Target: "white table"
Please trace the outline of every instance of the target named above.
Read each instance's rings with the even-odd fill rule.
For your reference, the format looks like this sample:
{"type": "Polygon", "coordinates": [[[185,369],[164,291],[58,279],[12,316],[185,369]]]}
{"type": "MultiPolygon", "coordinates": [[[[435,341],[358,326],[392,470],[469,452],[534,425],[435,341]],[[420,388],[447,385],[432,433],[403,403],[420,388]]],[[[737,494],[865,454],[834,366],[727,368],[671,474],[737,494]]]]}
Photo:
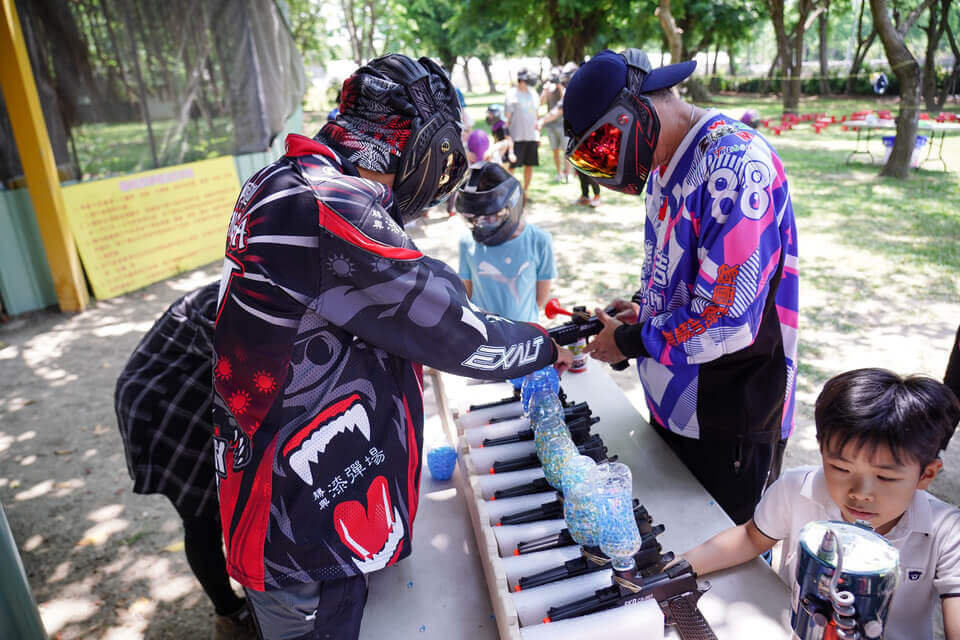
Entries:
{"type": "MultiPolygon", "coordinates": [[[[960,124],[950,123],[943,123],[927,120],[918,120],[918,134],[930,134],[927,151],[919,166],[929,161],[940,161],[945,172],[949,169],[943,156],[944,137],[949,133],[960,133],[960,124]],[[933,156],[934,146],[937,146],[937,156],[933,156]],[[937,134],[939,134],[939,144],[937,144],[937,134]]],[[[872,164],[873,157],[868,146],[874,130],[891,130],[896,131],[897,126],[895,120],[879,120],[877,121],[849,121],[843,124],[849,129],[856,131],[857,137],[855,149],[846,157],[847,164],[856,155],[868,155],[872,164]],[[861,151],[861,131],[865,132],[863,148],[861,151]]]]}
{"type": "MultiPolygon", "coordinates": [[[[378,638],[387,632],[402,637],[483,639],[496,637],[496,628],[466,509],[457,492],[463,481],[459,467],[453,485],[433,482],[424,469],[419,510],[414,527],[413,556],[392,568],[373,575],[361,638],[378,638]]],[[[633,470],[634,494],[647,508],[656,523],[663,523],[667,529],[659,538],[665,551],[683,552],[733,524],[729,518],[637,412],[599,363],[591,361],[585,373],[565,375],[562,383],[570,401],[587,401],[600,422],[593,427],[603,438],[608,450],[633,470]]],[[[755,559],[748,564],[707,577],[713,588],[700,600],[701,609],[720,640],[750,638],[789,639],[789,591],[763,560],[755,559]]],[[[460,409],[509,396],[512,388],[507,384],[476,384],[466,379],[442,375],[449,407],[460,409]]],[[[428,433],[440,426],[435,412],[427,425],[428,433]]],[[[425,390],[425,403],[433,404],[430,389],[425,390]]],[[[672,629],[667,637],[679,637],[672,629]]]]}

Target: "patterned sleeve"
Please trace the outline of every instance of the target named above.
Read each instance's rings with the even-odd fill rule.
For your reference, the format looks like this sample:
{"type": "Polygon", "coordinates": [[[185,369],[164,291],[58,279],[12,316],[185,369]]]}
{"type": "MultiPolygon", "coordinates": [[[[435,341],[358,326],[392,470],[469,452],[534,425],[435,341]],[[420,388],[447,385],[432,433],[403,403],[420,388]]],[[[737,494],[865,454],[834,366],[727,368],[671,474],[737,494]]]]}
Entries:
{"type": "Polygon", "coordinates": [[[641,324],[620,326],[616,334],[617,344],[627,357],[652,356],[668,364],[701,364],[752,345],[758,334],[771,282],[780,267],[782,248],[780,223],[791,208],[785,175],[779,159],[759,144],[750,145],[751,153],[707,155],[707,172],[698,188],[685,195],[683,205],[694,225],[699,225],[699,245],[687,251],[698,260],[698,273],[686,301],[671,312],[659,314],[641,324]]]}
{"type": "Polygon", "coordinates": [[[490,379],[503,379],[517,377],[551,364],[556,359],[556,350],[543,329],[536,325],[512,321],[483,311],[471,304],[456,272],[444,263],[421,254],[376,198],[354,194],[348,199],[342,197],[343,180],[333,186],[317,190],[321,226],[326,232],[321,235],[321,255],[330,256],[319,277],[319,294],[315,303],[319,315],[371,344],[408,359],[459,375],[490,379]]]}

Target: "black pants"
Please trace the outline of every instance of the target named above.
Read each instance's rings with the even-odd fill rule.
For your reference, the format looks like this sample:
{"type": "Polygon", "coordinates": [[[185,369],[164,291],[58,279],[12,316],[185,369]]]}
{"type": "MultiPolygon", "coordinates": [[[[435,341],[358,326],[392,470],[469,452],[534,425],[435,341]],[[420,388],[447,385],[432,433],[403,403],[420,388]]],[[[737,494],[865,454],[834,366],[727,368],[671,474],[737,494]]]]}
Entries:
{"type": "Polygon", "coordinates": [[[742,524],[750,520],[765,488],[779,476],[786,440],[769,443],[752,442],[747,440],[723,441],[707,441],[683,437],[673,433],[651,421],[651,426],[675,453],[736,524],[742,524]]]}
{"type": "Polygon", "coordinates": [[[578,171],[577,173],[580,183],[582,197],[587,198],[589,197],[589,190],[591,186],[595,196],[599,196],[599,183],[593,178],[578,171]]]}
{"type": "Polygon", "coordinates": [[[280,590],[261,592],[246,590],[260,635],[265,640],[274,640],[280,638],[300,640],[357,640],[367,596],[366,578],[362,575],[290,586],[280,590]]]}
{"type": "Polygon", "coordinates": [[[188,564],[207,595],[213,604],[216,614],[223,616],[236,613],[243,604],[230,585],[223,548],[222,530],[219,518],[204,518],[180,513],[184,529],[184,549],[188,564]]]}

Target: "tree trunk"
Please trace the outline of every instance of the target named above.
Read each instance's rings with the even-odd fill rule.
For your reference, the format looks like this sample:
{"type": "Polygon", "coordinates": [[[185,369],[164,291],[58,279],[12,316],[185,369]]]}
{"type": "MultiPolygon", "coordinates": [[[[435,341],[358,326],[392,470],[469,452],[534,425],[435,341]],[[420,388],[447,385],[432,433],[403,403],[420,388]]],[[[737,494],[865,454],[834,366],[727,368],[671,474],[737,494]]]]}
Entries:
{"type": "Polygon", "coordinates": [[[474,91],[471,80],[469,70],[469,57],[464,55],[462,65],[463,73],[465,78],[465,82],[468,93],[473,93],[474,91]]]}
{"type": "Polygon", "coordinates": [[[732,77],[737,75],[737,70],[734,57],[734,44],[730,44],[728,50],[728,55],[729,73],[732,77]]]}
{"type": "Polygon", "coordinates": [[[107,0],[101,0],[99,3],[105,23],[109,40],[116,60],[120,78],[125,93],[124,98],[131,112],[136,99],[135,96],[135,91],[129,84],[123,61],[125,57],[119,44],[113,26],[113,18],[108,6],[107,0]]]}
{"type": "Polygon", "coordinates": [[[830,93],[828,59],[828,12],[825,11],[818,16],[820,77],[819,81],[820,93],[820,97],[827,97],[830,93]]]}
{"type": "Polygon", "coordinates": [[[924,30],[927,34],[927,45],[921,85],[925,106],[928,111],[934,111],[938,109],[937,83],[936,72],[936,54],[947,24],[949,20],[949,11],[951,0],[942,0],[938,3],[934,3],[930,8],[930,21],[924,30]]]}
{"type": "MultiPolygon", "coordinates": [[[[143,119],[146,126],[151,154],[153,162],[153,168],[158,168],[159,164],[156,146],[151,119],[147,102],[147,93],[139,61],[139,53],[134,33],[134,29],[128,26],[127,30],[130,42],[131,53],[136,81],[137,81],[140,104],[143,119]]],[[[121,3],[125,16],[125,22],[131,26],[130,8],[126,4],[121,3]]]]}
{"type": "Polygon", "coordinates": [[[846,84],[846,94],[851,95],[855,93],[856,79],[868,51],[872,45],[877,34],[876,29],[872,22],[869,25],[870,29],[866,39],[863,35],[863,21],[866,4],[866,0],[861,0],[860,9],[857,21],[857,43],[849,71],[846,84]]]}
{"type": "Polygon", "coordinates": [[[767,6],[774,28],[778,54],[777,59],[780,65],[783,108],[784,113],[792,112],[789,105],[793,104],[792,109],[796,110],[796,103],[789,98],[792,86],[789,80],[792,69],[791,61],[793,53],[784,20],[784,4],[782,0],[767,0],[767,6]]]}
{"type": "Polygon", "coordinates": [[[780,55],[778,51],[761,85],[761,94],[768,94],[771,90],[771,82],[777,69],[780,65],[780,55]]]}
{"type": "Polygon", "coordinates": [[[682,38],[682,33],[678,28],[670,7],[670,0],[659,0],[659,5],[654,14],[658,17],[660,23],[670,50],[671,63],[681,62],[682,58],[683,43],[682,38]]]}
{"type": "Polygon", "coordinates": [[[351,50],[351,54],[355,63],[359,66],[363,66],[363,53],[362,36],[358,30],[356,17],[354,0],[341,0],[340,3],[344,18],[344,23],[347,30],[351,50]]]}
{"type": "MultiPolygon", "coordinates": [[[[870,0],[875,26],[884,47],[888,61],[898,80],[900,91],[900,105],[896,120],[897,125],[895,141],[889,159],[879,175],[903,179],[908,178],[910,161],[913,153],[918,127],[920,67],[904,42],[904,34],[909,27],[908,23],[902,33],[894,25],[889,15],[886,0],[870,0]]],[[[928,0],[921,8],[925,10],[933,0],[928,0]]]]}
{"type": "Polygon", "coordinates": [[[491,61],[489,56],[484,56],[479,58],[487,80],[490,93],[496,93],[497,91],[495,83],[492,74],[490,65],[491,61]]]}
{"type": "Polygon", "coordinates": [[[187,75],[183,101],[180,105],[178,120],[175,126],[168,129],[163,141],[160,157],[165,160],[172,159],[174,164],[178,164],[182,161],[186,151],[185,138],[182,138],[183,131],[190,119],[190,113],[196,102],[209,49],[207,40],[203,39],[199,44],[196,61],[193,66],[185,68],[187,75]],[[175,157],[170,158],[170,150],[179,141],[179,152],[175,157]]]}
{"type": "Polygon", "coordinates": [[[948,96],[953,94],[960,93],[960,48],[950,26],[949,22],[946,23],[946,31],[952,52],[954,56],[954,64],[951,75],[945,81],[938,98],[937,108],[942,109],[948,96]]]}

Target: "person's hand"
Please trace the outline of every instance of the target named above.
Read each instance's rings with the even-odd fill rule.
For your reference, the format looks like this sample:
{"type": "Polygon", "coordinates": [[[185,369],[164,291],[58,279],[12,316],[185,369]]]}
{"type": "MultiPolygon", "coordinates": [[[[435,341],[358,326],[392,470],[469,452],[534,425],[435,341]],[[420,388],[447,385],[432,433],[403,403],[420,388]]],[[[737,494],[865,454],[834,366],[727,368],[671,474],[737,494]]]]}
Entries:
{"type": "Polygon", "coordinates": [[[616,363],[627,359],[618,348],[614,339],[614,332],[623,322],[606,314],[602,309],[597,308],[594,313],[604,326],[603,330],[591,339],[584,352],[589,354],[592,358],[608,363],[616,363]]]}
{"type": "Polygon", "coordinates": [[[573,354],[570,349],[560,346],[554,341],[557,351],[557,358],[554,363],[554,366],[560,376],[567,371],[573,364],[573,354]]]}
{"type": "Polygon", "coordinates": [[[624,323],[632,324],[636,323],[639,315],[640,305],[634,302],[618,299],[613,300],[610,306],[614,311],[614,317],[618,320],[624,323]]]}

